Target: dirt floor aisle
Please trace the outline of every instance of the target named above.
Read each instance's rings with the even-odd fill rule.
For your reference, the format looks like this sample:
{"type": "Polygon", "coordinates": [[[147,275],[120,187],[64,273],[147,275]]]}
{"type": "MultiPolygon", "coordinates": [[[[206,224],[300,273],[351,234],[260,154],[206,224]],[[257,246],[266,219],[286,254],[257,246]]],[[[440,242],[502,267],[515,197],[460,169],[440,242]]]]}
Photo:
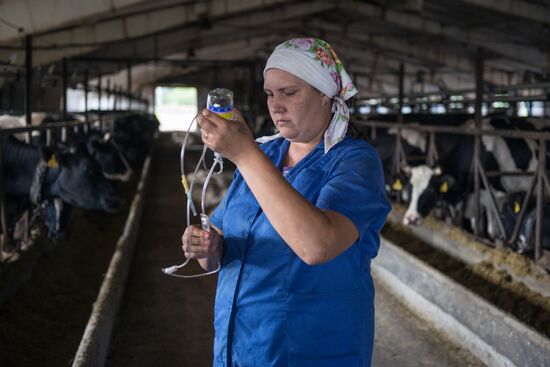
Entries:
{"type": "MultiPolygon", "coordinates": [[[[161,272],[161,268],[181,263],[183,256],[180,238],[185,227],[185,195],[180,183],[179,166],[179,147],[171,139],[170,135],[162,134],[156,146],[152,164],[151,179],[143,214],[142,222],[124,300],[119,313],[119,319],[113,338],[107,366],[191,366],[195,367],[210,366],[212,361],[213,319],[213,303],[217,276],[192,279],[185,279],[170,277],[161,272]]],[[[198,266],[194,264],[187,272],[199,272],[198,266]]]]}

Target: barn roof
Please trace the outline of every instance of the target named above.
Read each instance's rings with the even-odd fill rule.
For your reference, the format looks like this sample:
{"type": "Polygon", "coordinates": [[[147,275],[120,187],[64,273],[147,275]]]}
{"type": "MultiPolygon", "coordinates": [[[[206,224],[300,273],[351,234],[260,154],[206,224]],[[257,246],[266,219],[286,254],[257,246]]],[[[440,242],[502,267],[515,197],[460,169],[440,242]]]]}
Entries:
{"type": "Polygon", "coordinates": [[[397,71],[403,62],[405,69],[405,91],[442,92],[474,88],[476,55],[483,48],[485,84],[492,87],[534,83],[550,83],[550,1],[538,0],[362,0],[210,0],[163,0],[155,1],[133,0],[39,0],[5,0],[0,3],[0,69],[6,73],[23,68],[25,61],[25,36],[32,35],[33,65],[50,74],[60,72],[60,59],[78,57],[80,61],[72,63],[75,70],[90,69],[100,74],[126,70],[129,61],[134,68],[135,88],[158,82],[169,76],[184,76],[212,66],[211,60],[230,62],[248,62],[265,59],[275,45],[290,37],[311,36],[324,38],[334,46],[358,85],[362,96],[398,93],[397,71]],[[112,62],[91,63],[101,58],[112,62]]]}

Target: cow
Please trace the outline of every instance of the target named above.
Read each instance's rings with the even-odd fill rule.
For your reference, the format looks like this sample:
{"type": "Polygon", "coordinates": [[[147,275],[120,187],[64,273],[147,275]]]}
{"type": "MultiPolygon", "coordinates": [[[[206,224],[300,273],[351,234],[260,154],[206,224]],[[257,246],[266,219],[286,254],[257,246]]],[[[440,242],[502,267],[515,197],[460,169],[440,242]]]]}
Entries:
{"type": "MultiPolygon", "coordinates": [[[[480,234],[494,241],[506,241],[510,239],[513,231],[517,223],[526,192],[507,193],[497,190],[493,192],[496,203],[496,213],[490,204],[490,193],[486,190],[480,190],[480,211],[481,223],[479,224],[480,234]],[[497,217],[500,217],[504,231],[499,226],[497,217]]],[[[536,204],[535,200],[528,200],[524,218],[519,229],[518,236],[515,242],[510,244],[514,248],[521,254],[529,254],[533,252],[535,244],[536,212],[536,204]]],[[[550,225],[550,203],[543,203],[542,230],[542,248],[550,251],[550,225]]],[[[464,214],[465,219],[470,220],[472,229],[475,224],[475,220],[473,210],[474,200],[473,195],[469,195],[464,214]]]]}
{"type": "MultiPolygon", "coordinates": [[[[103,173],[106,178],[117,181],[128,182],[131,178],[132,174],[132,170],[125,158],[115,145],[109,133],[103,133],[91,131],[85,135],[83,132],[75,132],[71,129],[68,130],[67,138],[67,142],[61,143],[61,135],[59,128],[52,135],[56,143],[62,149],[65,145],[74,146],[80,144],[84,144],[89,153],[100,165],[103,173]]],[[[62,121],[62,115],[38,112],[32,114],[32,126],[40,126],[50,123],[62,121]]],[[[8,115],[4,115],[0,117],[0,128],[6,129],[10,128],[25,127],[26,125],[24,115],[23,117],[8,115]]],[[[38,146],[46,144],[46,135],[38,131],[33,131],[32,136],[32,143],[38,146]]],[[[18,133],[13,135],[20,141],[26,141],[26,133],[18,133]]],[[[72,114],[67,117],[70,121],[79,119],[72,114]]]]}
{"type": "MultiPolygon", "coordinates": [[[[398,134],[397,128],[378,128],[376,138],[371,140],[368,135],[365,127],[358,125],[354,125],[354,129],[358,131],[355,135],[369,141],[378,152],[384,169],[387,190],[390,196],[394,196],[399,195],[402,201],[409,202],[411,194],[411,186],[405,184],[408,180],[399,172],[394,172],[394,168],[400,169],[400,167],[393,167],[395,154],[396,135],[398,134]]],[[[428,134],[411,128],[402,128],[399,131],[403,153],[407,159],[407,164],[413,166],[420,165],[425,163],[428,149],[428,134]]],[[[457,114],[448,115],[426,114],[403,114],[403,123],[411,126],[422,125],[463,126],[474,117],[470,114],[457,114]]],[[[368,121],[387,122],[397,122],[397,115],[392,114],[370,116],[368,121]]]]}
{"type": "MultiPolygon", "coordinates": [[[[4,129],[21,128],[26,126],[25,120],[22,118],[18,116],[8,115],[0,115],[0,129],[4,129]]],[[[26,133],[16,133],[18,134],[14,134],[14,135],[17,139],[21,141],[25,141],[26,137],[25,138],[26,133]]]]}
{"type": "MultiPolygon", "coordinates": [[[[491,199],[489,191],[481,188],[479,200],[480,221],[477,225],[480,234],[492,240],[502,241],[509,238],[516,223],[523,199],[523,193],[518,193],[509,194],[500,190],[493,190],[493,194],[495,199],[495,209],[491,204],[491,199]],[[504,233],[500,228],[497,217],[500,217],[504,227],[504,233]]],[[[475,219],[475,195],[471,193],[467,195],[464,211],[464,219],[470,224],[465,228],[471,230],[476,226],[475,219]]]]}
{"type": "Polygon", "coordinates": [[[128,182],[131,178],[133,174],[133,170],[130,166],[127,160],[111,138],[110,133],[103,133],[92,131],[88,133],[75,136],[67,143],[57,143],[57,146],[64,149],[72,150],[85,149],[90,156],[97,161],[105,178],[115,181],[128,182]]]}
{"type": "MultiPolygon", "coordinates": [[[[533,252],[535,244],[536,216],[536,207],[533,206],[528,212],[522,223],[518,238],[516,244],[518,253],[529,254],[533,252]]],[[[546,203],[543,207],[542,223],[541,246],[544,250],[550,251],[550,203],[546,203]]]]}
{"type": "MultiPolygon", "coordinates": [[[[513,138],[505,138],[488,135],[483,135],[481,139],[482,143],[481,161],[486,170],[517,171],[534,172],[538,161],[536,155],[534,143],[528,140],[513,138]]],[[[442,133],[436,140],[438,153],[441,162],[440,166],[445,170],[456,171],[450,175],[460,184],[452,190],[463,194],[463,199],[470,188],[465,185],[469,175],[469,169],[465,169],[464,164],[471,165],[473,155],[473,138],[466,136],[460,139],[456,137],[449,139],[442,138],[446,135],[442,133]],[[453,149],[451,148],[458,143],[462,146],[460,150],[451,153],[458,158],[445,158],[453,149]],[[457,169],[457,164],[462,169],[460,174],[457,169]]],[[[529,181],[523,177],[513,176],[502,176],[499,180],[491,179],[491,186],[508,193],[528,191],[529,181]]],[[[410,172],[415,174],[413,186],[413,198],[420,199],[425,188],[432,188],[431,197],[434,193],[432,185],[428,185],[433,175],[425,168],[418,168],[410,172]]],[[[506,128],[512,129],[508,119],[494,117],[483,120],[482,129],[489,130],[506,128]]],[[[405,224],[419,224],[422,216],[417,209],[419,203],[412,199],[404,219],[405,224]]],[[[464,128],[472,125],[468,122],[464,128]]],[[[427,215],[426,210],[422,211],[427,215]]]]}
{"type": "Polygon", "coordinates": [[[45,202],[56,203],[55,199],[59,199],[67,204],[86,209],[101,210],[109,212],[116,212],[122,205],[121,195],[117,192],[111,182],[104,178],[97,163],[85,152],[60,152],[48,147],[39,148],[22,143],[12,137],[4,137],[0,141],[2,156],[4,195],[8,219],[8,238],[12,235],[15,224],[23,212],[31,208],[33,204],[41,204],[45,202]]]}
{"type": "MultiPolygon", "coordinates": [[[[481,139],[485,148],[493,154],[498,164],[500,172],[510,172],[521,171],[533,173],[535,172],[538,162],[535,143],[530,140],[515,138],[504,138],[499,136],[483,135],[481,139]]],[[[525,192],[528,190],[530,181],[520,176],[501,176],[501,182],[502,186],[506,192],[525,192]]],[[[512,124],[510,118],[496,117],[483,120],[482,127],[485,130],[515,130],[519,123],[512,124]]]]}
{"type": "Polygon", "coordinates": [[[152,146],[152,142],[158,131],[159,123],[155,115],[136,114],[127,115],[121,116],[115,119],[112,137],[114,143],[122,153],[129,163],[132,168],[136,169],[140,167],[152,146]]]}
{"type": "MultiPolygon", "coordinates": [[[[403,219],[404,225],[416,225],[422,223],[422,218],[429,214],[438,202],[445,201],[448,214],[455,220],[459,219],[455,216],[462,212],[463,203],[470,186],[470,174],[473,160],[474,138],[470,136],[459,138],[450,134],[440,134],[436,140],[436,144],[438,155],[438,160],[435,167],[430,167],[425,164],[413,167],[404,167],[404,171],[410,175],[409,183],[412,187],[410,202],[403,219]]],[[[492,155],[481,146],[480,160],[484,168],[494,170],[499,166],[492,155]]],[[[500,187],[497,180],[491,178],[491,184],[500,187]]]]}

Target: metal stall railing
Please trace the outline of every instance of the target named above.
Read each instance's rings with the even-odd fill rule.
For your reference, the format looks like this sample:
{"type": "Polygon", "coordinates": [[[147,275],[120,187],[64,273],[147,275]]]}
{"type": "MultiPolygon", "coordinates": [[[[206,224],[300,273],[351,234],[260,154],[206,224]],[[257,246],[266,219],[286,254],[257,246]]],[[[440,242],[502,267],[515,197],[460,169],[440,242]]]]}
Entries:
{"type": "MultiPolygon", "coordinates": [[[[466,128],[444,126],[408,124],[389,122],[372,121],[355,118],[351,121],[359,126],[368,127],[372,129],[381,128],[393,128],[397,130],[396,137],[395,152],[392,167],[392,174],[400,173],[403,162],[408,161],[401,143],[401,133],[402,129],[413,130],[428,134],[429,138],[429,143],[425,160],[427,165],[433,165],[437,160],[437,150],[435,144],[437,134],[442,133],[473,136],[476,140],[484,136],[494,136],[506,138],[516,138],[527,139],[538,142],[538,160],[535,172],[486,172],[480,161],[481,149],[474,149],[472,178],[479,177],[485,188],[490,194],[489,199],[490,209],[496,214],[497,224],[502,234],[506,237],[506,232],[498,210],[498,206],[492,186],[488,183],[488,177],[513,176],[523,175],[532,177],[528,191],[525,197],[513,231],[509,238],[504,238],[506,246],[512,246],[516,241],[527,210],[528,203],[534,193],[536,198],[536,227],[535,231],[534,260],[538,262],[543,262],[546,267],[550,267],[550,252],[542,250],[543,210],[545,191],[550,195],[550,182],[546,168],[546,155],[547,147],[546,142],[550,140],[550,132],[545,132],[510,130],[487,130],[476,128],[466,128]]],[[[474,185],[474,195],[479,198],[480,185],[474,185]]],[[[476,223],[480,223],[480,213],[476,210],[475,218],[476,223]]],[[[478,238],[479,234],[475,233],[478,238]]]]}
{"type": "MultiPolygon", "coordinates": [[[[64,121],[66,122],[51,123],[41,126],[32,126],[16,128],[0,129],[0,148],[2,143],[1,138],[20,133],[24,133],[30,136],[34,130],[35,131],[46,132],[46,145],[51,146],[53,142],[52,130],[61,130],[61,141],[66,143],[67,135],[67,129],[72,128],[77,129],[86,126],[86,122],[74,121],[64,121]]],[[[4,261],[12,251],[7,251],[7,249],[10,245],[8,235],[7,221],[5,207],[5,188],[3,183],[4,174],[3,161],[0,149],[0,221],[2,230],[2,234],[0,237],[0,263],[4,261]]],[[[24,235],[23,242],[29,242],[30,225],[29,214],[28,212],[24,214],[24,226],[23,231],[24,235]]],[[[16,252],[20,250],[19,248],[15,248],[16,252]]]]}

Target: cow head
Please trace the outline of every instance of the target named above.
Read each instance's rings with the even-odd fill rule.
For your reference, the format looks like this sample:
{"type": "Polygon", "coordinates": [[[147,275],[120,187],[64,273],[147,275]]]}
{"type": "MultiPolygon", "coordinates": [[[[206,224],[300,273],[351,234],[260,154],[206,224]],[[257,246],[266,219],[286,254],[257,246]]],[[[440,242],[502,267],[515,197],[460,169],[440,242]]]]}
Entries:
{"type": "Polygon", "coordinates": [[[47,179],[45,196],[57,197],[69,204],[86,209],[103,210],[110,212],[114,212],[118,210],[122,204],[122,199],[113,186],[103,175],[98,163],[93,160],[87,153],[81,149],[76,149],[75,151],[63,152],[54,151],[48,148],[42,148],[42,152],[43,158],[51,169],[47,179]]]}
{"type": "Polygon", "coordinates": [[[98,162],[105,177],[110,180],[115,180],[124,182],[128,182],[132,175],[132,170],[127,161],[113,143],[109,135],[105,135],[104,139],[101,136],[95,135],[90,135],[86,142],[86,147],[89,154],[98,162]]]}
{"type": "Polygon", "coordinates": [[[40,208],[39,213],[43,220],[48,230],[48,237],[54,241],[62,241],[66,239],[71,210],[72,209],[71,205],[64,204],[62,200],[58,198],[46,201],[40,208]]]}
{"type": "MultiPolygon", "coordinates": [[[[533,207],[527,214],[522,224],[517,243],[517,251],[522,254],[529,254],[533,252],[535,247],[536,215],[536,207],[533,207]]],[[[541,244],[543,249],[550,252],[550,227],[548,224],[550,221],[550,204],[546,203],[543,207],[542,220],[543,221],[542,228],[541,244]]]]}
{"type": "Polygon", "coordinates": [[[438,167],[432,168],[424,165],[413,167],[404,167],[403,171],[410,175],[409,182],[411,186],[411,192],[409,205],[402,222],[406,225],[417,225],[421,223],[423,218],[428,215],[440,199],[445,197],[452,189],[455,185],[455,179],[448,175],[442,175],[442,170],[438,167]]]}

